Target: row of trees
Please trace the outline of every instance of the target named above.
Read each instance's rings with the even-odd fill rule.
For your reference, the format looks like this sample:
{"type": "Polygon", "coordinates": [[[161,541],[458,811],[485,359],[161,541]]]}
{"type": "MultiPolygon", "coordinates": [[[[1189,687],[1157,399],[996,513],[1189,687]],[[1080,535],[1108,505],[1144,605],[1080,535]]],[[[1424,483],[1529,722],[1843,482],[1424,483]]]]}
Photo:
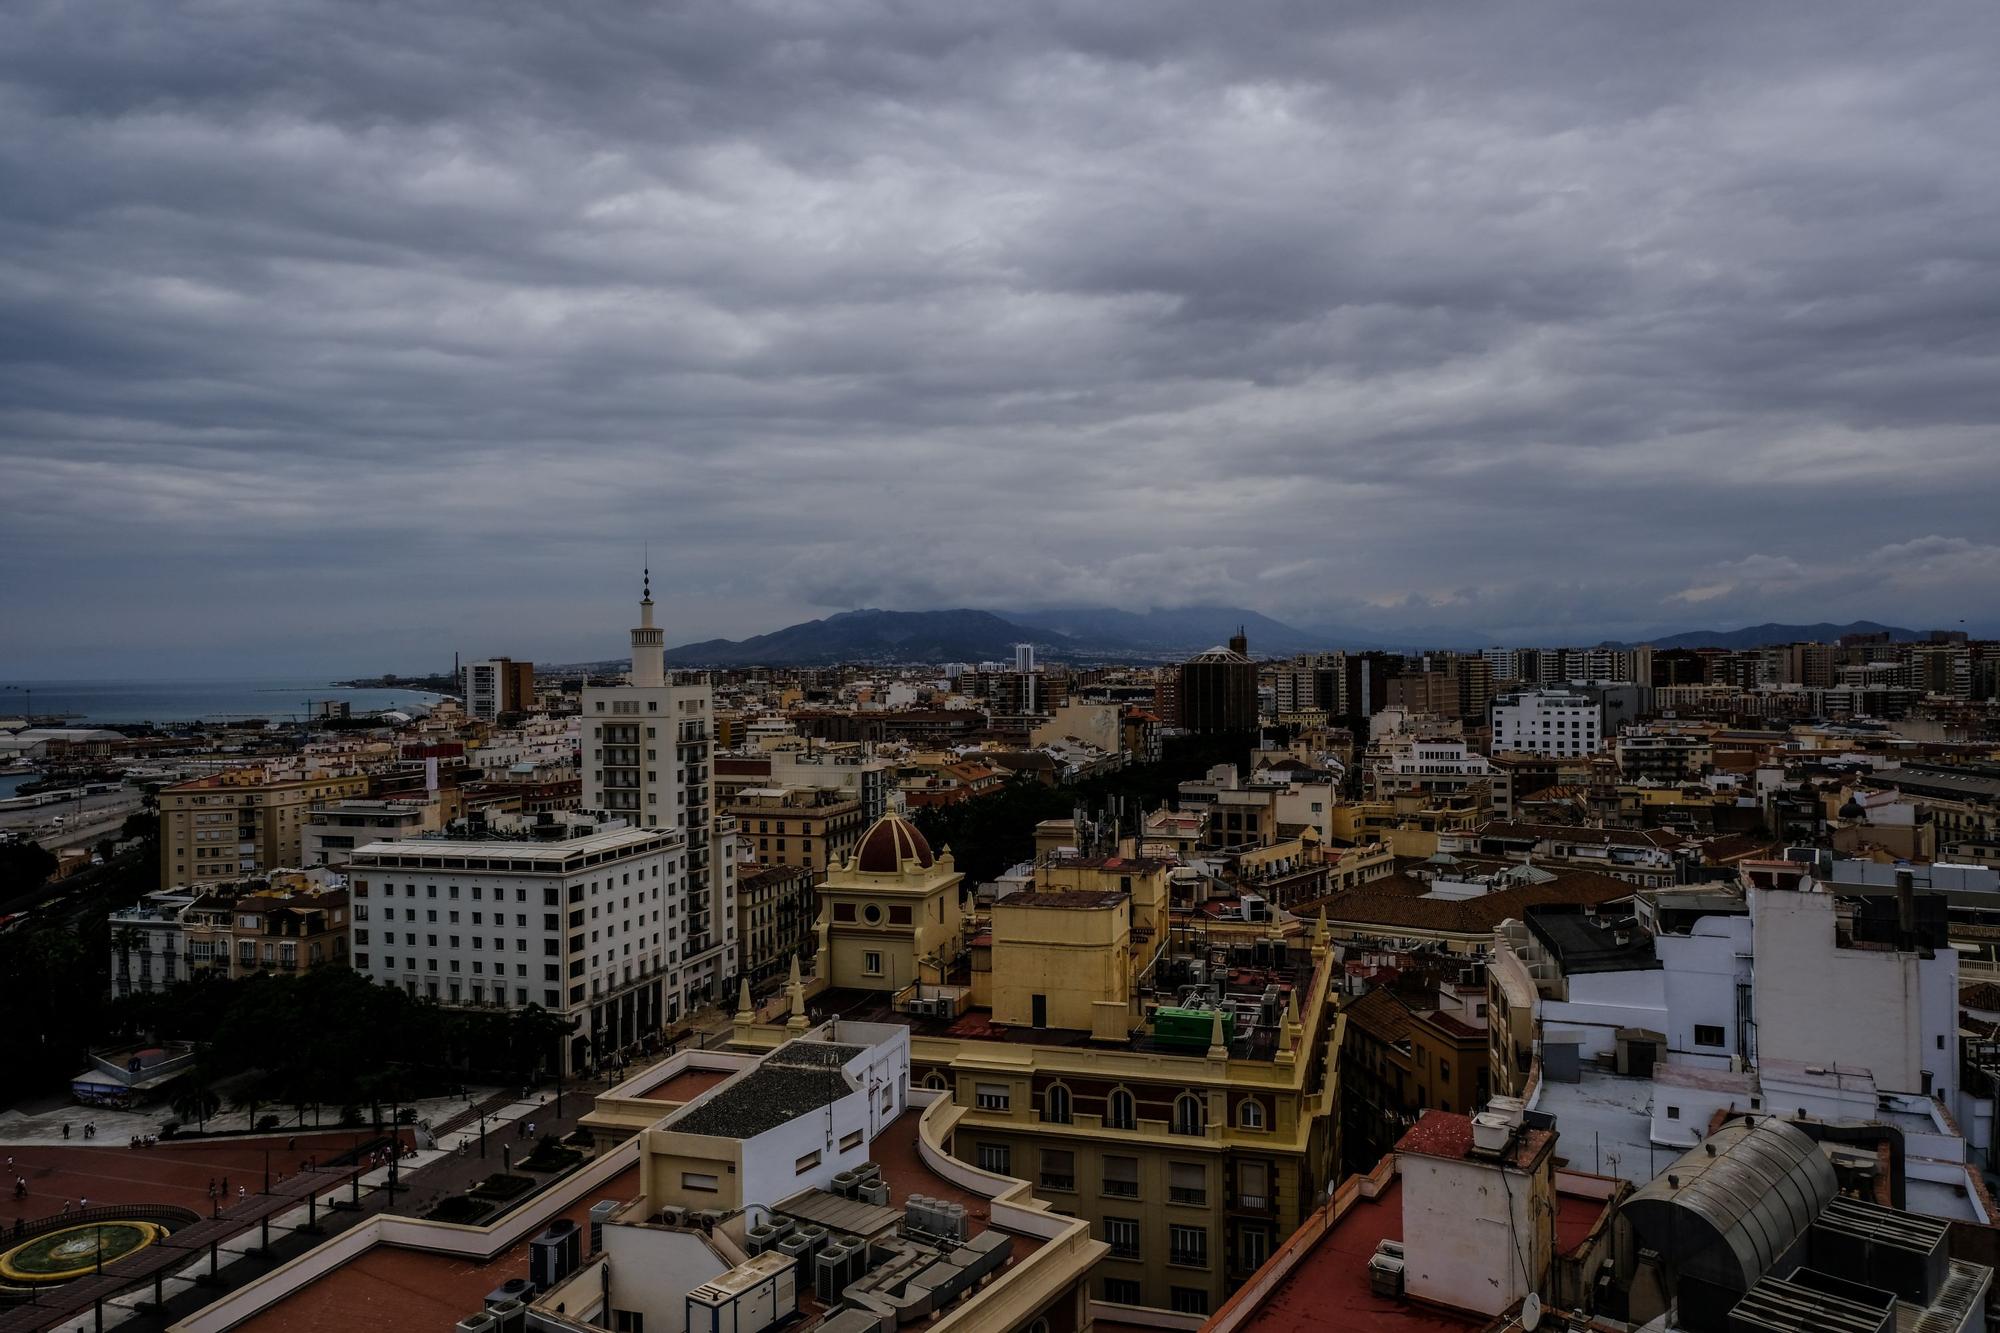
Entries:
{"type": "Polygon", "coordinates": [[[196,1072],[176,1088],[170,1106],[185,1121],[202,1123],[222,1103],[217,1087],[228,1086],[230,1102],[255,1114],[257,1108],[357,1107],[386,1105],[440,1092],[475,1077],[524,1082],[554,1062],[558,1041],[570,1031],[568,1022],[536,1006],[515,1010],[471,1011],[445,1008],[435,1001],[371,982],[343,966],[323,966],[300,973],[262,973],[239,979],[200,976],[159,993],[137,993],[112,1004],[112,1026],[128,1034],[202,1043],[196,1072]]]}
{"type": "Polygon", "coordinates": [[[1161,758],[1068,786],[1049,786],[1019,775],[993,793],[954,805],[921,809],[914,820],[934,849],[949,846],[968,884],[986,882],[1033,855],[1035,825],[1044,820],[1069,818],[1079,803],[1096,816],[1116,805],[1132,816],[1173,804],[1181,782],[1204,776],[1211,767],[1224,763],[1243,764],[1257,740],[1250,732],[1176,736],[1163,742],[1161,758]]]}

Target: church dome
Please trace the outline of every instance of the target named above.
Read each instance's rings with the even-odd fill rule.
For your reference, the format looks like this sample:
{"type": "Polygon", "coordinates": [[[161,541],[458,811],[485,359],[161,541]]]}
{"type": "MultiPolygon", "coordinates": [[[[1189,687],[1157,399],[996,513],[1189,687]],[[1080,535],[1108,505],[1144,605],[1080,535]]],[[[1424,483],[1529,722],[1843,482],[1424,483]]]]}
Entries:
{"type": "Polygon", "coordinates": [[[877,820],[863,835],[856,852],[856,868],[863,873],[899,873],[905,861],[914,861],[919,867],[930,868],[936,860],[928,842],[915,826],[901,816],[888,814],[877,820]]]}

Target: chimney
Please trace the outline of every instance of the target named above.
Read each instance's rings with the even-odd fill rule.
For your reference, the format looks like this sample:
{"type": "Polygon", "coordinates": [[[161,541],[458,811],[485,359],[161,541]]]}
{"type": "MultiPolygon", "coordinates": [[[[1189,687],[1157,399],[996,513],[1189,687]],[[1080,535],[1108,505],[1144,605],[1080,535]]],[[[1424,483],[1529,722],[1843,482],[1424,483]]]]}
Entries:
{"type": "Polygon", "coordinates": [[[1916,944],[1916,920],[1913,871],[1906,868],[1895,871],[1895,880],[1899,929],[1898,947],[1906,951],[1914,949],[1916,944]]]}

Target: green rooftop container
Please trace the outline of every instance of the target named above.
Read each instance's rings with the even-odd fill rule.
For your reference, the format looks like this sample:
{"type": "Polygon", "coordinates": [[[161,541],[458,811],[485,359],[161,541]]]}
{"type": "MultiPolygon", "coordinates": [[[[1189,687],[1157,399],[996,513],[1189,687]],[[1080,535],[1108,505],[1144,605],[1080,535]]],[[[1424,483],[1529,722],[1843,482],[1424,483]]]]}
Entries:
{"type": "MultiPolygon", "coordinates": [[[[1214,1010],[1161,1007],[1154,1012],[1154,1039],[1163,1044],[1205,1049],[1210,1045],[1214,1028],[1214,1010]]],[[[1234,1013],[1222,1011],[1222,1025],[1225,1043],[1234,1039],[1234,1013]]]]}

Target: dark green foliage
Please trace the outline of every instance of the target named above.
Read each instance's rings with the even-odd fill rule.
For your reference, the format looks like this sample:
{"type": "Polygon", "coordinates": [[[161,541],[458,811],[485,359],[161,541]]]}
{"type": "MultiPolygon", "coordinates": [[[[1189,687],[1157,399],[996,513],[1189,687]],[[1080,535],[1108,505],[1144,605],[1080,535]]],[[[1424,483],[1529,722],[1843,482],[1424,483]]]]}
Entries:
{"type": "Polygon", "coordinates": [[[1129,819],[1174,803],[1180,782],[1201,777],[1214,765],[1225,763],[1245,764],[1257,738],[1248,734],[1212,734],[1168,738],[1157,763],[1141,764],[1070,786],[1047,786],[1025,777],[1016,777],[991,794],[952,806],[925,808],[914,819],[933,849],[949,846],[968,886],[988,881],[1033,855],[1035,825],[1044,820],[1069,818],[1079,803],[1095,814],[1122,800],[1129,819]]]}
{"type": "Polygon", "coordinates": [[[533,1189],[536,1183],[532,1178],[503,1173],[494,1173],[473,1186],[470,1192],[479,1197],[498,1201],[512,1199],[533,1189]]]}
{"type": "MultiPolygon", "coordinates": [[[[202,1044],[199,1070],[184,1083],[211,1090],[226,1082],[231,1103],[254,1114],[260,1108],[294,1108],[279,1121],[297,1123],[297,1108],[317,1105],[343,1108],[343,1118],[362,1115],[362,1104],[380,1109],[462,1084],[470,1074],[526,1080],[547,1064],[567,1024],[541,1008],[487,1012],[454,1011],[392,987],[377,985],[344,967],[324,966],[296,974],[262,973],[233,981],[205,974],[157,994],[137,993],[112,1005],[113,1027],[202,1044]]],[[[185,1120],[198,1120],[193,1092],[176,1093],[172,1109],[185,1120]]]]}
{"type": "Polygon", "coordinates": [[[55,855],[34,842],[23,838],[0,843],[0,900],[39,887],[53,874],[58,864],[55,855]]]}
{"type": "Polygon", "coordinates": [[[473,1225],[479,1223],[495,1211],[496,1205],[465,1195],[451,1195],[440,1201],[426,1216],[427,1220],[460,1225],[473,1225]]]}

